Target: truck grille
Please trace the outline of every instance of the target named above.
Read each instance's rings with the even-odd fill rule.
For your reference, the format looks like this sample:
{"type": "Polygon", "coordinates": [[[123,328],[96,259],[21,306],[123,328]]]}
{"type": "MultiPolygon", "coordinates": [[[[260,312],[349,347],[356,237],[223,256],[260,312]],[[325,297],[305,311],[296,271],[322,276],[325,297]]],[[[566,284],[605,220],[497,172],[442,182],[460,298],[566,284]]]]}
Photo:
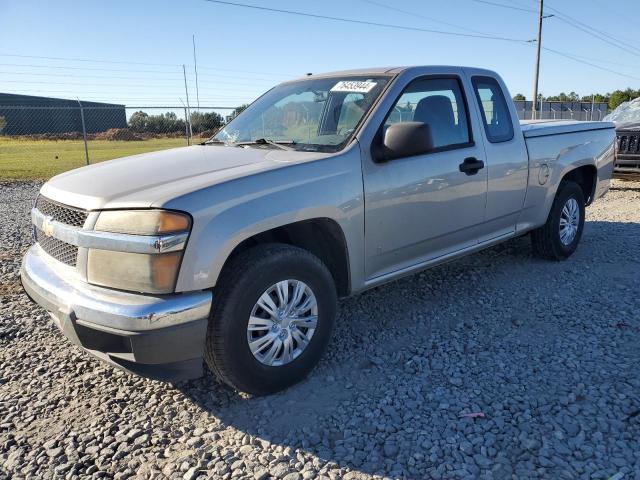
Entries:
{"type": "Polygon", "coordinates": [[[35,239],[43,250],[48,254],[57,260],[68,265],[75,267],[77,259],[78,249],[76,246],[66,243],[53,237],[48,236],[41,230],[36,227],[35,230],[35,239]]]}
{"type": "Polygon", "coordinates": [[[41,195],[36,199],[36,209],[45,215],[51,217],[58,222],[78,227],[83,227],[88,215],[87,211],[55,202],[41,195]]]}
{"type": "MultiPolygon", "coordinates": [[[[41,195],[37,197],[35,208],[46,216],[51,218],[56,221],[71,226],[82,228],[88,216],[88,211],[58,203],[41,195]]],[[[45,252],[57,260],[65,264],[75,267],[77,261],[78,249],[77,247],[45,234],[41,229],[35,227],[34,232],[35,240],[45,252]]]]}
{"type": "Polygon", "coordinates": [[[618,154],[640,154],[640,132],[619,132],[617,136],[618,140],[618,154]]]}

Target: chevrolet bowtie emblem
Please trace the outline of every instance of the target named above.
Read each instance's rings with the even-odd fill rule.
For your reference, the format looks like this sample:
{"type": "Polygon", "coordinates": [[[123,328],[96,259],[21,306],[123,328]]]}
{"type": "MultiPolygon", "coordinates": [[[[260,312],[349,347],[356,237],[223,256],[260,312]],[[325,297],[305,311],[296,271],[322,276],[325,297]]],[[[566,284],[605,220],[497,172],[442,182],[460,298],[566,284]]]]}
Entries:
{"type": "Polygon", "coordinates": [[[47,217],[43,220],[41,230],[48,236],[52,236],[54,231],[53,221],[53,217],[47,217]]]}

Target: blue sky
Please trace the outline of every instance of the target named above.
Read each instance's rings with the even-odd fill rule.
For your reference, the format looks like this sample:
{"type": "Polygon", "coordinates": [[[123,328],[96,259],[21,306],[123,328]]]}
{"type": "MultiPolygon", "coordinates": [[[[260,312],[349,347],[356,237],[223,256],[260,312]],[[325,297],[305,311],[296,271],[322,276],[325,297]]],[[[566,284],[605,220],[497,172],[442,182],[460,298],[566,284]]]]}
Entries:
{"type": "MultiPolygon", "coordinates": [[[[200,101],[201,105],[232,106],[249,101],[278,81],[312,72],[372,66],[419,64],[461,64],[495,69],[503,76],[512,93],[522,93],[531,98],[535,50],[532,44],[450,36],[286,15],[217,4],[202,0],[70,1],[0,0],[0,91],[143,105],[178,105],[186,99],[181,65],[186,63],[191,104],[196,104],[192,52],[192,34],[196,35],[199,72],[200,101]]],[[[632,27],[625,29],[619,20],[637,9],[637,0],[546,0],[545,5],[613,36],[604,38],[625,48],[616,47],[579,30],[557,18],[544,19],[543,45],[628,76],[621,76],[544,51],[541,64],[540,91],[546,95],[573,90],[583,95],[629,87],[640,88],[640,39],[634,39],[632,27]]],[[[320,2],[285,0],[248,0],[244,3],[325,15],[463,33],[476,32],[522,40],[535,39],[536,23],[536,0],[489,0],[516,8],[504,8],[473,0],[395,0],[375,0],[411,14],[391,10],[364,0],[324,0],[320,2]]]]}

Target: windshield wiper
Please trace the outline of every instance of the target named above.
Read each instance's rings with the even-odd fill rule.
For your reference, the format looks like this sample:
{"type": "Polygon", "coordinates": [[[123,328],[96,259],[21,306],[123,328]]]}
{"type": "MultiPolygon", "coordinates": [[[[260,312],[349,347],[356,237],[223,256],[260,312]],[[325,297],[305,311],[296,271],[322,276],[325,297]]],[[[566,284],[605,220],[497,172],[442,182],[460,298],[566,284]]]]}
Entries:
{"type": "Polygon", "coordinates": [[[215,138],[211,138],[201,143],[200,144],[200,145],[217,144],[221,144],[227,146],[229,146],[229,143],[215,138]]]}
{"type": "Polygon", "coordinates": [[[264,138],[260,138],[252,141],[240,142],[234,144],[238,146],[253,145],[272,145],[277,147],[283,150],[295,150],[292,148],[285,145],[294,145],[297,143],[293,140],[277,140],[277,141],[269,139],[264,138]]]}

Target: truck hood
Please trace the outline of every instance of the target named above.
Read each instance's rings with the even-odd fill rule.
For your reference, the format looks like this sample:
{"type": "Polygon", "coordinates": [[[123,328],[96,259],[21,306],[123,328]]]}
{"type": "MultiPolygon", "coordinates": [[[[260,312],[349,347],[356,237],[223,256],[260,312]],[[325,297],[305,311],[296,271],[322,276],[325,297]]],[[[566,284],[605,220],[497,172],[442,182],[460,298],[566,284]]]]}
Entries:
{"type": "Polygon", "coordinates": [[[620,123],[616,122],[616,130],[621,132],[628,131],[639,131],[640,129],[640,122],[630,122],[620,123]]]}
{"type": "Polygon", "coordinates": [[[44,196],[61,203],[89,210],[108,208],[140,208],[157,207],[178,196],[212,185],[276,168],[326,157],[327,153],[288,151],[263,148],[247,148],[212,145],[197,145],[142,154],[99,163],[70,171],[54,177],[42,187],[41,192],[44,196]]]}

